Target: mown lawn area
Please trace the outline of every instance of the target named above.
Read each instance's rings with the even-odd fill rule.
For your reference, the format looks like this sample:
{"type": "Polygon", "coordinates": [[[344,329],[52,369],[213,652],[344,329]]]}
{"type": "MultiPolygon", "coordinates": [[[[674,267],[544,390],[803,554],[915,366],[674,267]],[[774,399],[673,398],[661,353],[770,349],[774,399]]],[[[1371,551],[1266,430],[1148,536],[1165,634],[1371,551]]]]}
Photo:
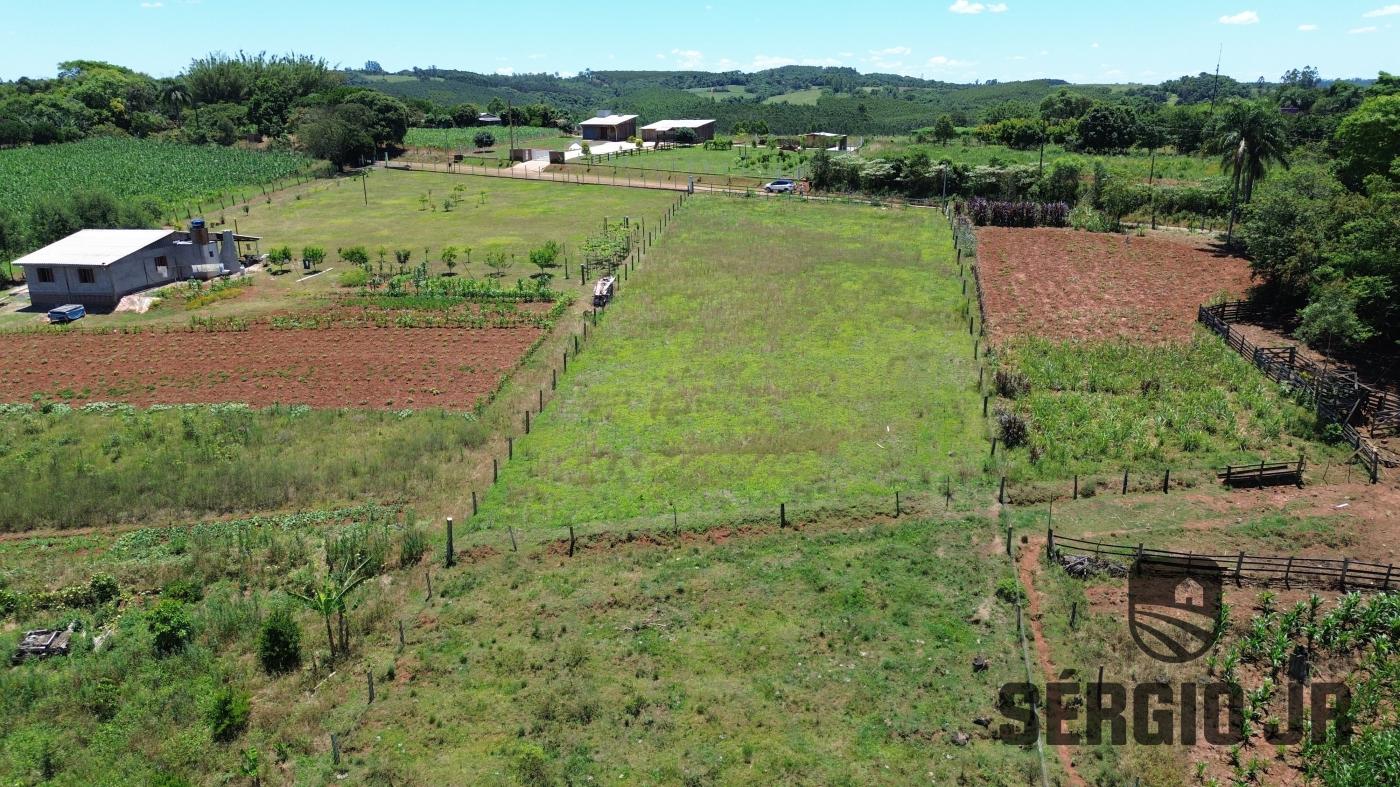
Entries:
{"type": "Polygon", "coordinates": [[[515,457],[486,499],[482,522],[523,527],[620,520],[681,512],[733,513],[822,504],[839,505],[901,491],[940,489],[946,474],[980,466],[986,443],[961,287],[946,225],[931,211],[703,196],[691,200],[607,313],[585,352],[571,364],[559,398],[537,420],[534,434],[516,441],[515,457]]]}
{"type": "Polygon", "coordinates": [[[765,181],[776,177],[799,178],[806,175],[808,154],[739,146],[729,150],[711,150],[698,146],[642,151],[592,159],[575,159],[564,165],[553,165],[549,171],[651,180],[661,177],[671,182],[684,184],[689,175],[698,175],[697,183],[736,186],[759,186],[765,181]]]}

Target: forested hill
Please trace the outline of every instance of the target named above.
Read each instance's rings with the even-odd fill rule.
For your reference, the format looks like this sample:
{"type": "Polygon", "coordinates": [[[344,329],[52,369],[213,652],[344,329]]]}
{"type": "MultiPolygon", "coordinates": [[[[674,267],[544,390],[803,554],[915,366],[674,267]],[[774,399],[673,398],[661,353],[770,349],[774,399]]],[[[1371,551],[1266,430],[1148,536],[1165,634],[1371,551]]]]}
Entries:
{"type": "MultiPolygon", "coordinates": [[[[408,99],[426,99],[443,106],[469,103],[484,107],[494,99],[521,105],[546,103],[582,118],[601,108],[637,114],[649,119],[669,117],[712,117],[718,119],[721,131],[729,131],[737,120],[764,120],[774,133],[795,133],[830,128],[857,134],[893,134],[932,124],[940,114],[951,114],[960,125],[975,123],[984,110],[1013,100],[1034,104],[1068,83],[1057,79],[981,84],[956,84],[889,74],[861,74],[852,69],[788,66],[757,72],[635,71],[586,71],[575,77],[562,78],[547,74],[491,75],[443,69],[417,69],[391,74],[360,70],[346,72],[347,81],[408,99]]],[[[1105,99],[1113,90],[1104,86],[1069,86],[1074,92],[1105,99]]]]}

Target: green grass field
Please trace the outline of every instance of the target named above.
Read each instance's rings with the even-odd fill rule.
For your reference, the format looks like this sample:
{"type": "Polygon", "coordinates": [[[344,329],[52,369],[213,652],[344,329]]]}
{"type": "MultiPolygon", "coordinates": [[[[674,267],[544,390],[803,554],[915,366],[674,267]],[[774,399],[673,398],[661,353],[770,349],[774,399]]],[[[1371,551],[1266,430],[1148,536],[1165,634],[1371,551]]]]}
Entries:
{"type": "MultiPolygon", "coordinates": [[[[1086,174],[1092,170],[1094,162],[1102,161],[1111,173],[1145,182],[1155,165],[1155,178],[1159,181],[1195,182],[1222,174],[1216,158],[1159,153],[1154,165],[1148,152],[1136,149],[1122,155],[1094,155],[1073,153],[1058,145],[1046,145],[1044,153],[1044,163],[1047,168],[1062,159],[1078,163],[1086,174]]],[[[1019,150],[1003,146],[955,141],[947,145],[931,143],[916,143],[906,137],[867,138],[859,154],[864,157],[873,158],[886,154],[915,150],[925,151],[933,161],[947,159],[955,163],[973,166],[1016,164],[1037,165],[1040,160],[1040,150],[1019,150]]]]}
{"type": "Polygon", "coordinates": [[[264,152],[216,146],[199,146],[126,138],[108,137],[63,144],[29,146],[0,151],[0,181],[6,185],[0,192],[0,210],[26,211],[41,195],[64,194],[84,190],[106,191],[120,198],[149,199],[167,207],[208,200],[211,196],[239,191],[257,190],[259,186],[307,169],[315,163],[303,155],[286,152],[264,152]]]}
{"type": "Polygon", "coordinates": [[[656,516],[671,511],[729,512],[844,503],[940,486],[946,475],[980,464],[984,443],[970,342],[961,316],[962,296],[946,228],[930,212],[701,196],[692,201],[606,316],[606,325],[571,369],[559,401],[537,420],[536,432],[516,444],[516,456],[486,500],[482,522],[527,527],[656,516]]]}
{"type": "MultiPolygon", "coordinates": [[[[981,520],[921,521],[797,534],[769,529],[717,544],[698,536],[690,547],[587,544],[573,560],[561,560],[542,549],[482,556],[448,571],[440,568],[440,529],[366,509],[193,527],[0,546],[21,609],[9,617],[20,629],[79,620],[85,632],[109,632],[100,652],[80,633],[73,656],[0,671],[0,777],[7,782],[150,784],[159,776],[200,784],[238,773],[270,783],[466,783],[487,785],[608,782],[736,784],[952,781],[969,772],[1006,783],[1023,783],[1040,769],[1034,752],[992,741],[971,719],[994,717],[997,686],[1024,675],[1012,608],[995,595],[1011,574],[1005,558],[985,551],[994,531],[981,520]],[[323,666],[327,647],[323,620],[285,595],[321,572],[328,545],[360,550],[382,574],[352,594],[348,622],[352,656],[332,675],[323,666]],[[301,666],[287,674],[264,674],[256,657],[259,626],[277,608],[290,608],[300,631],[301,666]],[[126,603],[37,610],[31,594],[52,582],[85,589],[99,572],[115,578],[126,603]],[[138,591],[182,599],[193,629],[189,644],[163,656],[154,651],[152,606],[138,591]],[[426,603],[415,535],[426,536],[434,578],[434,597],[426,603]],[[214,698],[225,688],[248,701],[248,714],[214,714],[214,698]],[[329,735],[338,734],[342,763],[332,767],[329,735]],[[980,653],[989,659],[989,670],[973,675],[969,662],[980,653]],[[243,719],[216,740],[213,722],[243,719]],[[366,703],[366,670],[375,676],[376,700],[366,703]],[[966,748],[948,742],[957,731],[973,736],[966,748]],[[398,647],[398,622],[404,623],[406,647],[398,647]]],[[[0,650],[13,647],[18,629],[0,630],[0,650]]]]}
{"type": "Polygon", "coordinates": [[[590,163],[582,159],[551,167],[551,171],[559,171],[621,177],[651,178],[672,176],[683,183],[689,174],[702,175],[699,181],[724,185],[747,186],[758,185],[765,180],[779,177],[798,178],[806,175],[807,154],[738,147],[731,150],[709,150],[696,146],[638,152],[634,154],[596,158],[590,163]]]}
{"type": "MultiPolygon", "coordinates": [[[[483,126],[463,128],[410,128],[405,137],[404,144],[411,147],[423,147],[449,150],[470,151],[476,148],[474,140],[476,134],[485,131],[490,132],[496,140],[495,146],[505,152],[511,136],[511,129],[507,126],[483,126]]],[[[578,138],[564,136],[558,128],[524,126],[513,128],[518,147],[551,147],[555,149],[565,149],[578,138]]]]}
{"type": "Polygon", "coordinates": [[[819,87],[812,87],[805,89],[772,96],[763,101],[768,104],[783,103],[798,105],[816,105],[826,89],[819,87]]]}
{"type": "Polygon", "coordinates": [[[996,405],[1021,414],[1031,426],[1027,444],[1002,452],[998,468],[1015,481],[1066,477],[1074,472],[1108,481],[1127,469],[1161,480],[1163,470],[1171,467],[1180,480],[1198,481],[1227,465],[1272,460],[1292,460],[1305,453],[1313,464],[1345,458],[1339,447],[1325,444],[1316,432],[1314,416],[1215,337],[1200,334],[1190,344],[1153,346],[1117,342],[1084,344],[1025,341],[1006,348],[998,360],[1002,368],[1023,374],[1029,391],[996,405]]]}
{"type": "MultiPolygon", "coordinates": [[[[529,251],[550,240],[564,244],[572,261],[577,259],[576,246],[599,227],[604,217],[654,220],[678,198],[673,193],[601,186],[575,186],[507,179],[393,170],[375,170],[366,184],[370,204],[365,205],[365,190],[357,177],[319,180],[253,201],[246,213],[240,208],[205,214],[216,231],[237,228],[240,232],[262,236],[261,251],[287,244],[298,257],[303,247],[318,244],[328,252],[323,268],[331,272],[302,282],[301,270],[282,276],[257,275],[249,294],[200,308],[199,316],[246,316],[315,304],[315,297],[340,290],[336,273],[347,268],[335,250],[364,245],[377,265],[377,251],[383,247],[388,265],[394,264],[394,249],[409,248],[415,266],[428,248],[431,272],[436,276],[446,270],[439,257],[443,246],[454,245],[461,253],[455,274],[480,279],[489,271],[481,262],[483,254],[494,250],[516,255],[517,263],[508,273],[507,283],[536,272],[526,261],[529,251]],[[455,197],[461,202],[445,212],[442,201],[455,197]],[[473,249],[470,264],[464,249],[473,249]]],[[[115,326],[189,321],[189,312],[156,310],[145,314],[126,313],[89,316],[87,326],[115,326]]],[[[35,313],[0,313],[0,329],[31,326],[40,319],[35,313]]]]}

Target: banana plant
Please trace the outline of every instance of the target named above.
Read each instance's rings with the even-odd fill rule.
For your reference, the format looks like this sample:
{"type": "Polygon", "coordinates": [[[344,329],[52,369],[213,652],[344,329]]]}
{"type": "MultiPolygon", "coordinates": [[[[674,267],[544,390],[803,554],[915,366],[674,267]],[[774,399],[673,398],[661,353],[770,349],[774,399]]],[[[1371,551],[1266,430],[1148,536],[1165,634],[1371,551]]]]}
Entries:
{"type": "MultiPolygon", "coordinates": [[[[342,630],[344,628],[345,598],[355,589],[370,578],[367,574],[362,576],[361,571],[368,562],[368,557],[346,575],[328,574],[322,578],[319,583],[309,588],[306,594],[290,591],[291,595],[322,616],[326,627],[331,661],[335,660],[337,655],[337,647],[332,620],[332,616],[339,616],[342,630]]],[[[348,641],[342,636],[341,655],[348,651],[348,641]]]]}

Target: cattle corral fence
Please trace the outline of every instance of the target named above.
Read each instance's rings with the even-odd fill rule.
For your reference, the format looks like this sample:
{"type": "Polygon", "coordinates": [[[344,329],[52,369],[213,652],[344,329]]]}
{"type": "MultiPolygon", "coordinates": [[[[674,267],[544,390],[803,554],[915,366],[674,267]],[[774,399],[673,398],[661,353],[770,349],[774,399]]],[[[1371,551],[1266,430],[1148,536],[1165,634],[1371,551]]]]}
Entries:
{"type": "Polygon", "coordinates": [[[1386,463],[1370,438],[1400,433],[1400,403],[1395,396],[1360,382],[1355,372],[1329,367],[1299,355],[1296,346],[1260,347],[1252,343],[1229,323],[1258,316],[1259,310],[1249,302],[1240,301],[1198,307],[1198,321],[1222,338],[1228,346],[1250,361],[1267,376],[1285,386],[1303,391],[1314,401],[1319,421],[1339,426],[1341,437],[1355,450],[1353,455],[1365,467],[1372,483],[1378,482],[1381,465],[1386,463]]]}
{"type": "Polygon", "coordinates": [[[1057,535],[1053,529],[1047,531],[1046,554],[1052,561],[1064,556],[1081,556],[1118,563],[1154,562],[1159,565],[1169,565],[1188,574],[1213,575],[1225,580],[1233,579],[1238,586],[1247,581],[1263,584],[1281,583],[1286,587],[1297,585],[1336,588],[1346,591],[1369,590],[1388,592],[1400,586],[1400,575],[1393,564],[1382,564],[1343,558],[1326,558],[1299,556],[1266,556],[1250,555],[1242,551],[1232,554],[1191,553],[1145,547],[1141,544],[1116,544],[1057,535]]]}

